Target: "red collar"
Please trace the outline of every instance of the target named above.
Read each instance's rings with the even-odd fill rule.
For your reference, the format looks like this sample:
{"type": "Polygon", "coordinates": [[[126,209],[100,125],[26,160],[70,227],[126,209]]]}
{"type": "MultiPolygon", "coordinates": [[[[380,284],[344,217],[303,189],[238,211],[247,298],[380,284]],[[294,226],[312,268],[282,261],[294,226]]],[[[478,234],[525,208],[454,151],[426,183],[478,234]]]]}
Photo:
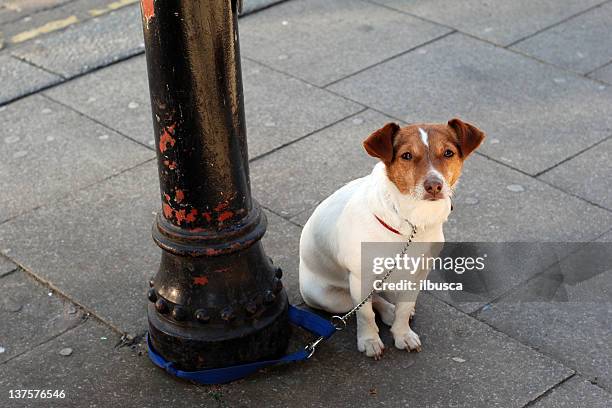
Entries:
{"type": "Polygon", "coordinates": [[[377,216],[374,213],[374,217],[378,220],[380,224],[390,231],[398,235],[402,235],[398,230],[390,226],[377,216]]]}

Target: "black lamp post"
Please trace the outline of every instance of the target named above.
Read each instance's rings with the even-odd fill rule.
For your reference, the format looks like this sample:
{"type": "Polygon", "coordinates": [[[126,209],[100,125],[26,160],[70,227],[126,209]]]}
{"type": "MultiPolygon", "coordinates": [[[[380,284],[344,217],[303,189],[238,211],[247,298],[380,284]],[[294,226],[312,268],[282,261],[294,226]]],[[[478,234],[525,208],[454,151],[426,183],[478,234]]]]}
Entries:
{"type": "Polygon", "coordinates": [[[273,357],[283,353],[288,342],[287,297],[281,282],[281,272],[264,253],[260,241],[266,229],[266,218],[259,206],[251,199],[238,37],[236,0],[141,0],[144,34],[161,191],[162,209],[153,227],[153,238],[162,249],[161,265],[154,279],[150,282],[148,315],[151,344],[159,354],[182,370],[221,367],[273,357]]]}

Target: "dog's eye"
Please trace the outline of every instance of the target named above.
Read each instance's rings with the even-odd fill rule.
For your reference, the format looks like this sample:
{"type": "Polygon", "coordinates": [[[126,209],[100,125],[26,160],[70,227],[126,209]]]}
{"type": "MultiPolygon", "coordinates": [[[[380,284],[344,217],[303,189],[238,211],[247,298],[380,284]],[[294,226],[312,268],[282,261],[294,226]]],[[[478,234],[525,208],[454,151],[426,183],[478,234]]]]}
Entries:
{"type": "Polygon", "coordinates": [[[454,156],[454,152],[452,150],[448,149],[444,151],[444,157],[450,158],[450,157],[454,156]]]}
{"type": "Polygon", "coordinates": [[[412,157],[411,153],[407,152],[406,152],[402,154],[401,157],[404,160],[411,160],[412,158],[412,157]]]}

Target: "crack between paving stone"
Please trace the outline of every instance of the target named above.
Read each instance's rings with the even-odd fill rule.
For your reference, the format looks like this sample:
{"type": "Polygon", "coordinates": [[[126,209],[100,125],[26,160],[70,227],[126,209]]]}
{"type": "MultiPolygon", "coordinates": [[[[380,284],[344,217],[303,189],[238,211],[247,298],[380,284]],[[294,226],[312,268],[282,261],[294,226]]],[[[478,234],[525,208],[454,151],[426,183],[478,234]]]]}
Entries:
{"type": "Polygon", "coordinates": [[[84,316],[82,319],[82,321],[75,325],[60,332],[55,334],[39,343],[33,346],[29,349],[21,352],[11,357],[5,361],[0,364],[0,366],[7,364],[12,361],[19,357],[31,352],[48,343],[67,333],[71,332],[73,330],[82,326],[87,323],[87,318],[84,316]]]}
{"type": "MultiPolygon", "coordinates": [[[[18,267],[16,265],[15,268],[7,272],[0,274],[0,279],[1,279],[14,274],[14,273],[18,271],[18,267]]],[[[11,262],[12,264],[12,261],[11,262]]]]}
{"type": "Polygon", "coordinates": [[[612,136],[608,136],[598,141],[591,145],[575,153],[574,155],[567,157],[559,162],[548,168],[537,173],[532,176],[536,178],[563,164],[571,160],[593,148],[609,140],[612,136]]]}
{"type": "Polygon", "coordinates": [[[358,70],[343,77],[332,81],[319,87],[322,89],[326,89],[331,86],[346,79],[350,78],[370,69],[404,55],[442,39],[453,34],[458,31],[453,29],[441,35],[401,52],[391,56],[383,59],[375,63],[358,70]]]}
{"type": "Polygon", "coordinates": [[[591,75],[597,71],[606,67],[610,65],[612,65],[612,60],[611,60],[606,63],[584,74],[586,76],[590,78],[591,79],[596,79],[598,78],[593,78],[589,76],[591,75]]]}
{"type": "MultiPolygon", "coordinates": [[[[62,77],[56,74],[46,70],[43,71],[51,74],[56,77],[57,81],[40,87],[35,90],[27,92],[17,96],[0,102],[0,107],[7,106],[13,103],[30,96],[37,94],[54,87],[59,85],[65,82],[62,77]]],[[[41,68],[31,63],[29,61],[23,60],[11,54],[8,55],[8,56],[19,61],[27,64],[37,69],[41,68]]]]}
{"type": "Polygon", "coordinates": [[[67,109],[76,113],[80,116],[85,118],[103,127],[108,130],[121,136],[126,139],[143,147],[150,151],[156,151],[152,146],[149,146],[133,138],[119,130],[112,128],[99,120],[88,115],[60,101],[55,99],[42,91],[41,96],[67,109]]]}
{"type": "Polygon", "coordinates": [[[279,217],[290,223],[295,226],[301,229],[303,228],[303,226],[291,220],[289,217],[285,216],[270,208],[261,204],[259,204],[261,207],[262,208],[279,217]]]}
{"type": "MultiPolygon", "coordinates": [[[[320,205],[324,200],[324,199],[320,200],[316,200],[318,201],[312,206],[308,208],[302,210],[295,214],[291,216],[291,218],[295,218],[302,214],[303,214],[312,209],[314,209],[320,205]]],[[[305,226],[295,222],[293,222],[303,228],[305,226]]]]}
{"type": "Polygon", "coordinates": [[[319,132],[329,128],[343,121],[351,118],[360,114],[364,112],[369,108],[364,107],[363,108],[353,113],[335,121],[315,130],[281,145],[274,148],[268,151],[249,159],[249,164],[268,156],[286,147],[303,140],[319,132]]]}
{"type": "Polygon", "coordinates": [[[531,400],[526,404],[522,407],[524,408],[531,407],[529,406],[534,406],[537,402],[541,400],[550,394],[556,389],[577,375],[577,373],[575,372],[568,377],[560,381],[556,384],[531,400]]]}
{"type": "MultiPolygon", "coordinates": [[[[9,57],[17,60],[35,68],[43,71],[47,73],[55,76],[61,79],[65,80],[66,78],[62,75],[51,70],[43,66],[41,66],[25,58],[15,54],[9,53],[8,54],[9,57]]],[[[40,92],[40,90],[38,90],[34,92],[40,92]]],[[[50,86],[53,86],[57,84],[54,84],[50,86]]]]}
{"type": "MultiPolygon", "coordinates": [[[[587,73],[583,73],[561,65],[548,61],[547,61],[518,49],[508,49],[501,47],[504,49],[512,53],[526,58],[551,67],[558,69],[562,71],[576,76],[580,78],[589,80],[596,83],[607,86],[611,85],[597,78],[589,77],[587,73]]],[[[477,36],[473,38],[478,39],[477,36]]]]}
{"type": "Polygon", "coordinates": [[[596,241],[597,240],[609,233],[612,232],[612,228],[602,233],[595,238],[591,241],[590,242],[596,241]]]}

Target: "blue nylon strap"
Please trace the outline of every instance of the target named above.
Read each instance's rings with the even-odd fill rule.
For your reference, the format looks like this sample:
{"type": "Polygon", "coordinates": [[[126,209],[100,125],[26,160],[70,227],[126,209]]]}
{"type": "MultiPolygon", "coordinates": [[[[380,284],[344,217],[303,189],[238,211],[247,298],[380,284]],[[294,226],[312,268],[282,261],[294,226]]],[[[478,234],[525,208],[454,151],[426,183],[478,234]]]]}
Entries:
{"type": "MultiPolygon", "coordinates": [[[[262,361],[235,366],[197,371],[184,371],[174,368],[173,363],[167,361],[161,356],[155,352],[147,335],[148,354],[153,363],[173,376],[203,384],[220,384],[230,382],[247,376],[263,368],[282,363],[301,361],[308,359],[309,352],[303,349],[285,356],[279,359],[262,361]]],[[[322,336],[327,339],[336,331],[335,327],[327,320],[311,312],[289,305],[288,316],[290,322],[303,328],[318,336],[322,336]]]]}

